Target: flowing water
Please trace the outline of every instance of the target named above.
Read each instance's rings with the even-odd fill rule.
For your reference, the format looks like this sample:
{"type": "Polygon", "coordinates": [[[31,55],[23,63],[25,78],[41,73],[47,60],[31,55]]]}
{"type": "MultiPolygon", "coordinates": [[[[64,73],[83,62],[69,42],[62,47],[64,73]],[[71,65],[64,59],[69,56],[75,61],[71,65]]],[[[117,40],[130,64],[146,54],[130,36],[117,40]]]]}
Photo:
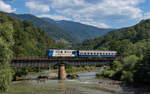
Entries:
{"type": "MultiPolygon", "coordinates": [[[[88,72],[77,74],[79,75],[79,79],[72,80],[68,80],[68,79],[64,81],[59,80],[55,79],[47,80],[38,80],[36,79],[39,74],[30,75],[25,78],[30,78],[30,80],[17,81],[12,83],[10,88],[9,89],[6,93],[1,93],[4,94],[115,94],[114,92],[101,89],[96,87],[98,83],[98,79],[95,78],[95,74],[100,71],[96,71],[92,72],[88,72]]],[[[49,73],[49,71],[45,72],[43,73],[49,73]]],[[[50,72],[52,72],[51,70],[50,72]]]]}

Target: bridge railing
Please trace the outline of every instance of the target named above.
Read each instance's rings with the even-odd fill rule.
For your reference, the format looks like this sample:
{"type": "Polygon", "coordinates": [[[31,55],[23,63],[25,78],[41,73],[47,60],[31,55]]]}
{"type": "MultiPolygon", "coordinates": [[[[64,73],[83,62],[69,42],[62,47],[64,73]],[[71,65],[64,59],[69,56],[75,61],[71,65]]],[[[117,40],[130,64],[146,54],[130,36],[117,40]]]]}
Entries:
{"type": "Polygon", "coordinates": [[[81,60],[86,58],[88,60],[93,60],[91,59],[100,60],[98,59],[107,60],[119,60],[119,61],[123,58],[119,56],[117,57],[49,57],[49,58],[45,56],[33,56],[35,57],[31,56],[33,57],[15,57],[11,60],[49,60],[54,59],[63,60],[61,59],[65,60],[66,59],[67,60],[72,59],[76,59],[81,60]]]}

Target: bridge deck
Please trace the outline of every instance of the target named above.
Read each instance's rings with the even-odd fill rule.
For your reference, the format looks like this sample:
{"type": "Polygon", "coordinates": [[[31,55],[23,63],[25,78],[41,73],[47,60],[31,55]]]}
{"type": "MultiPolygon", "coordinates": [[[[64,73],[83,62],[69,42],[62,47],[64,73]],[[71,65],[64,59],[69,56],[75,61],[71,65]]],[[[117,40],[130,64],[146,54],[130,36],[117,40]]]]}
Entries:
{"type": "Polygon", "coordinates": [[[33,61],[36,60],[34,61],[41,60],[50,60],[48,61],[55,60],[121,60],[121,57],[52,57],[48,58],[44,57],[43,58],[35,57],[27,58],[21,57],[17,57],[19,58],[13,58],[12,61],[16,61],[14,60],[20,61],[24,61],[22,60],[26,61],[30,60],[28,61],[33,61]]]}
{"type": "Polygon", "coordinates": [[[110,57],[112,58],[108,57],[103,58],[99,57],[59,57],[43,58],[24,58],[18,57],[20,58],[13,58],[11,64],[12,67],[44,67],[53,66],[59,64],[69,64],[74,66],[85,65],[95,65],[93,66],[98,65],[107,64],[112,63],[112,62],[117,60],[117,61],[122,59],[119,57],[110,57]]]}

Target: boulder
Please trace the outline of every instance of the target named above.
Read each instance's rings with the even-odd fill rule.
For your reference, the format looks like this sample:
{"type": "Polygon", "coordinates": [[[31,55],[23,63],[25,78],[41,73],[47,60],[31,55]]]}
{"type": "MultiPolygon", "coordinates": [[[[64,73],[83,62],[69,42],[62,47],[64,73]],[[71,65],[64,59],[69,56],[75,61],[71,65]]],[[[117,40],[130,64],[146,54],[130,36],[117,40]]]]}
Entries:
{"type": "Polygon", "coordinates": [[[71,79],[78,79],[79,77],[79,75],[75,74],[70,75],[72,74],[70,74],[66,76],[68,77],[66,78],[71,79]]]}

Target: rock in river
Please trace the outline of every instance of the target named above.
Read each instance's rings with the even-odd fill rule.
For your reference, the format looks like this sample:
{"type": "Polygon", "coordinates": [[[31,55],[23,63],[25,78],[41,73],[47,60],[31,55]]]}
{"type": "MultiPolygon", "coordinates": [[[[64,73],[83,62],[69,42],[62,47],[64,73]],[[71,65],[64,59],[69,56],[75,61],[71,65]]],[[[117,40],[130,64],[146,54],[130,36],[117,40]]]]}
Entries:
{"type": "Polygon", "coordinates": [[[72,74],[70,74],[66,76],[68,77],[66,78],[71,79],[78,79],[79,77],[79,75],[75,74],[70,75],[72,74]]]}

